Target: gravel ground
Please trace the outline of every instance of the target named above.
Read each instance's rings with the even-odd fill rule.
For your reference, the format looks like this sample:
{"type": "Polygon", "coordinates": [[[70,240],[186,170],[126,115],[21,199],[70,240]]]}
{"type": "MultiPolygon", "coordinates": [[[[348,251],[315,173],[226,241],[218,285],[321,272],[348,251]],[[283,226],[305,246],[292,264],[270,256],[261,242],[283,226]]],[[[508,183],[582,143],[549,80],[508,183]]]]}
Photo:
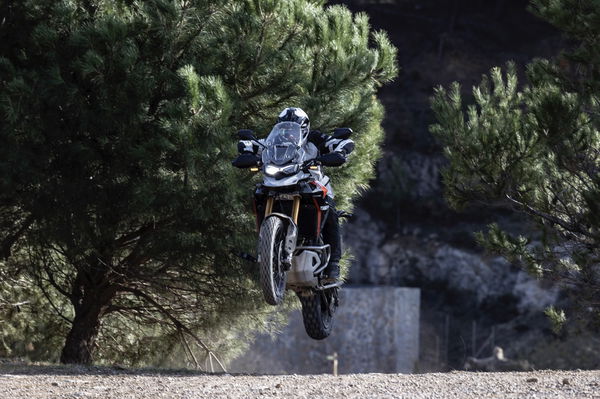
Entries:
{"type": "Polygon", "coordinates": [[[260,376],[238,375],[209,375],[185,371],[127,370],[93,367],[34,366],[30,365],[0,364],[0,398],[103,398],[176,398],[184,399],[207,398],[259,398],[270,397],[293,398],[538,398],[600,398],[600,371],[545,371],[510,373],[480,373],[458,372],[422,374],[358,374],[335,377],[328,375],[280,375],[260,376]]]}

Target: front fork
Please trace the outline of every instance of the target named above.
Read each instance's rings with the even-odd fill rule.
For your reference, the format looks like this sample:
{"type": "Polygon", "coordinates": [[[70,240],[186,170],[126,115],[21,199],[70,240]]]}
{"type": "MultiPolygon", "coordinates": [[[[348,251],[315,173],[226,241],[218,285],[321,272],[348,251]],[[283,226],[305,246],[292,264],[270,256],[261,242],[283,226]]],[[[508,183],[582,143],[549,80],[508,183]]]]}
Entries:
{"type": "MultiPolygon", "coordinates": [[[[293,199],[292,210],[292,215],[293,225],[288,225],[288,229],[284,247],[284,253],[282,257],[282,261],[286,266],[287,271],[290,267],[291,269],[293,253],[296,247],[298,219],[300,206],[300,201],[301,197],[299,195],[295,195],[293,199]]],[[[264,219],[272,213],[274,201],[274,197],[268,197],[266,203],[264,219]]]]}
{"type": "Polygon", "coordinates": [[[268,197],[267,200],[266,205],[264,218],[265,218],[271,214],[272,212],[273,207],[274,199],[273,197],[268,197]]]}
{"type": "MultiPolygon", "coordinates": [[[[300,201],[301,197],[299,195],[295,195],[293,198],[292,211],[292,219],[297,226],[298,223],[298,219],[300,207],[300,201]]],[[[267,199],[265,211],[265,215],[264,216],[265,218],[271,214],[272,212],[274,202],[274,198],[272,197],[268,197],[267,199]]]]}

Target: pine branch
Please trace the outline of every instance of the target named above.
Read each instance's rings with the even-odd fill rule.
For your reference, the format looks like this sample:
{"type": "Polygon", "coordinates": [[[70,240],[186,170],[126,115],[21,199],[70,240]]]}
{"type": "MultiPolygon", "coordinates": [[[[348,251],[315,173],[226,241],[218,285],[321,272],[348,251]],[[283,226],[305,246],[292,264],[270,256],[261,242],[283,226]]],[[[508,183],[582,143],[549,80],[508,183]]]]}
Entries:
{"type": "MultiPolygon", "coordinates": [[[[146,301],[158,309],[159,312],[170,320],[176,329],[185,333],[192,337],[209,356],[214,354],[206,344],[183,323],[175,316],[146,293],[140,290],[134,288],[121,286],[120,291],[129,292],[146,301]]],[[[222,363],[214,356],[224,373],[226,370],[222,363]]]]}
{"type": "Polygon", "coordinates": [[[23,222],[19,228],[15,232],[4,239],[2,243],[0,252],[5,260],[8,260],[11,254],[12,247],[16,242],[20,238],[21,238],[33,223],[35,221],[35,217],[33,215],[29,215],[23,222]]]}
{"type": "Polygon", "coordinates": [[[592,238],[598,239],[598,236],[592,234],[586,231],[581,229],[575,225],[566,222],[556,217],[545,212],[540,211],[535,209],[529,205],[525,203],[519,201],[506,194],[505,196],[508,200],[517,205],[528,213],[546,220],[552,223],[560,226],[567,231],[574,233],[578,233],[587,237],[592,238]]]}

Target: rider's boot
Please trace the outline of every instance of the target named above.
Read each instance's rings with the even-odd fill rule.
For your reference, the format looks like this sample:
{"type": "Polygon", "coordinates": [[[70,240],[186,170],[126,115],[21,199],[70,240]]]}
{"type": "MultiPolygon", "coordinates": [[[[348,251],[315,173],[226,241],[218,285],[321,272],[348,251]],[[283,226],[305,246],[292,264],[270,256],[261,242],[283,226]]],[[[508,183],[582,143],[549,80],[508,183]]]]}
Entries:
{"type": "Polygon", "coordinates": [[[324,271],[325,281],[330,283],[335,282],[339,279],[340,273],[339,261],[340,261],[342,249],[341,246],[341,240],[338,216],[333,200],[329,200],[330,206],[323,230],[323,239],[325,243],[330,245],[331,252],[329,262],[324,271]]]}
{"type": "Polygon", "coordinates": [[[329,283],[333,283],[338,281],[340,276],[340,271],[339,262],[337,261],[331,261],[330,259],[330,261],[324,272],[325,278],[324,277],[324,282],[329,283]]]}

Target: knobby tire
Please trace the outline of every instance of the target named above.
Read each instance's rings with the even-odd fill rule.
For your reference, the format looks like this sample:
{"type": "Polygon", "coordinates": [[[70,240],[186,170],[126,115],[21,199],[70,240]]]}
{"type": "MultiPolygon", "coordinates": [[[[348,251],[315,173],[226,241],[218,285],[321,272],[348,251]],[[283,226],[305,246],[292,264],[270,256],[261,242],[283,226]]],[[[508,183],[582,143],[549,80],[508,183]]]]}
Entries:
{"type": "Polygon", "coordinates": [[[307,334],[312,338],[316,340],[321,340],[326,338],[331,334],[333,322],[333,318],[328,308],[328,302],[324,296],[328,294],[329,301],[333,301],[333,297],[329,293],[321,292],[312,292],[309,296],[298,294],[302,305],[302,313],[304,326],[307,334]]]}
{"type": "Polygon", "coordinates": [[[281,263],[281,259],[285,237],[285,226],[279,217],[270,217],[263,221],[260,229],[258,254],[259,254],[260,281],[263,294],[266,302],[271,305],[278,305],[282,303],[284,298],[286,282],[286,274],[281,263]]]}

